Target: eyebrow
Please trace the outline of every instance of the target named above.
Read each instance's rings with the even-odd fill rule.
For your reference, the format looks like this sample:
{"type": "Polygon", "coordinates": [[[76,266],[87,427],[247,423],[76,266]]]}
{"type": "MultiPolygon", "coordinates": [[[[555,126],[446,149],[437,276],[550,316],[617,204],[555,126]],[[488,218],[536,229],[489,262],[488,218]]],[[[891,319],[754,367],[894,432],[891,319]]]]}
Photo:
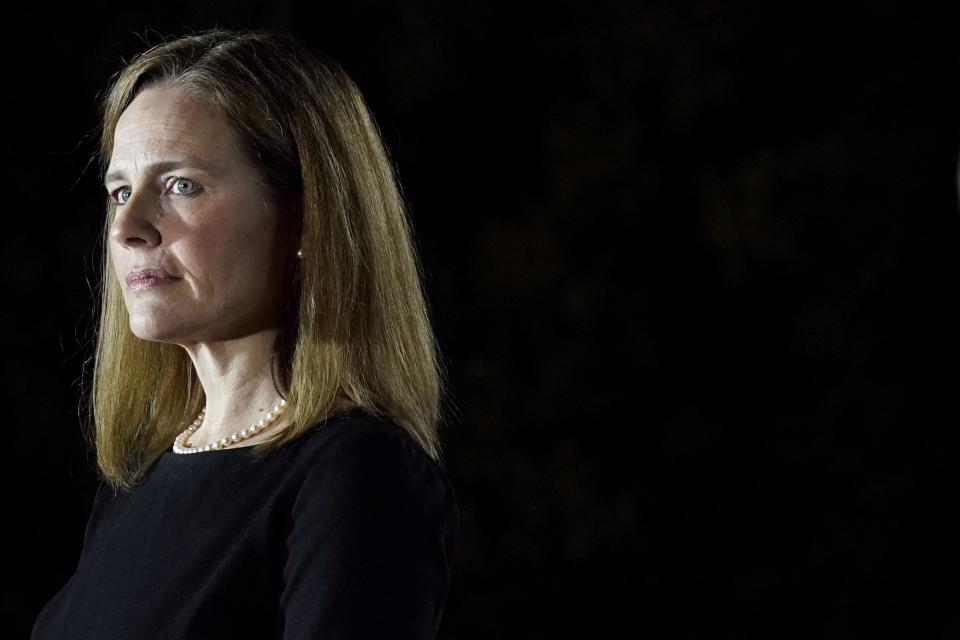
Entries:
{"type": "MultiPolygon", "coordinates": [[[[145,168],[145,173],[157,174],[185,167],[190,167],[198,169],[207,173],[212,173],[206,164],[197,158],[191,157],[185,157],[180,159],[163,161],[150,164],[145,168]]],[[[117,180],[125,180],[126,174],[124,171],[119,169],[111,171],[105,175],[103,181],[105,185],[117,180]]]]}

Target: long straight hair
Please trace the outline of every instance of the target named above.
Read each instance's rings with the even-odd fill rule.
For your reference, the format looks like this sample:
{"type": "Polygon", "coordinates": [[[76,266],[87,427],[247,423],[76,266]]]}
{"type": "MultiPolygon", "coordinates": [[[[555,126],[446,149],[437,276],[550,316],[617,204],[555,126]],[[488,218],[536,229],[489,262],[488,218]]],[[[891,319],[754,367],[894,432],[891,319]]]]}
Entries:
{"type": "MultiPolygon", "coordinates": [[[[437,462],[442,462],[438,435],[445,376],[422,289],[422,275],[407,214],[391,164],[374,121],[356,85],[336,62],[306,49],[285,34],[214,29],[163,43],[137,56],[116,75],[102,105],[101,171],[112,157],[115,127],[121,114],[143,89],[155,86],[175,86],[221,110],[235,130],[251,162],[258,168],[272,198],[300,236],[303,258],[291,261],[283,322],[274,349],[274,381],[281,396],[287,398],[287,427],[254,448],[255,455],[290,442],[330,415],[356,408],[388,418],[409,432],[437,462]]],[[[106,249],[116,206],[107,198],[100,306],[91,398],[97,462],[103,476],[117,488],[130,488],[203,407],[204,393],[186,351],[177,345],[140,340],[130,331],[127,311],[106,249]]]]}

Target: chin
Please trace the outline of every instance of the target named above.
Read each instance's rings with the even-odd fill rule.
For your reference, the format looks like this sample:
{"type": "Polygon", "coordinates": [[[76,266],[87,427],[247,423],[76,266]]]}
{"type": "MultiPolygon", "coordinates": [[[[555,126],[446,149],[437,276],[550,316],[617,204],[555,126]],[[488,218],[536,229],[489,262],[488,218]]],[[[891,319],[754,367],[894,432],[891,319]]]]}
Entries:
{"type": "Polygon", "coordinates": [[[147,328],[131,323],[130,328],[131,332],[138,338],[145,341],[158,342],[170,342],[172,341],[167,333],[155,330],[151,328],[147,328]]]}
{"type": "Polygon", "coordinates": [[[177,338],[181,332],[170,322],[163,318],[159,318],[153,315],[139,314],[130,316],[129,328],[136,337],[146,341],[159,342],[177,342],[177,338]]]}

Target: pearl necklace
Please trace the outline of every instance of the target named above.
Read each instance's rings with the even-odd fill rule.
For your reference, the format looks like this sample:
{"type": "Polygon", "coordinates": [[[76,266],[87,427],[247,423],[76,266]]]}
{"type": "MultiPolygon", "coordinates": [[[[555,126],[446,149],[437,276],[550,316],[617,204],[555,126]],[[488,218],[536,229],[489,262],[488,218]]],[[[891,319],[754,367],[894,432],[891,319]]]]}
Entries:
{"type": "Polygon", "coordinates": [[[191,454],[223,449],[230,445],[246,440],[261,432],[274,422],[284,410],[287,403],[285,399],[281,399],[267,414],[264,418],[254,425],[225,437],[217,441],[201,446],[189,445],[186,440],[202,425],[205,413],[205,408],[196,418],[175,440],[173,446],[174,453],[181,454],[191,454]]]}

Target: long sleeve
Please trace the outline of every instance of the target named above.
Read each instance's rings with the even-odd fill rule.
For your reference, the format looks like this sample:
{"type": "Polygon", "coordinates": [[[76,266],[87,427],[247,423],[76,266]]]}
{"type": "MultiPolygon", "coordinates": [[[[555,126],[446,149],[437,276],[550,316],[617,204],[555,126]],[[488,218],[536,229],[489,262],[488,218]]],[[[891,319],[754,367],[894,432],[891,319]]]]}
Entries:
{"type": "Polygon", "coordinates": [[[281,607],[285,640],[434,639],[449,589],[450,568],[459,519],[457,503],[443,472],[411,437],[399,429],[379,429],[351,434],[310,467],[294,503],[288,538],[281,607]]]}

